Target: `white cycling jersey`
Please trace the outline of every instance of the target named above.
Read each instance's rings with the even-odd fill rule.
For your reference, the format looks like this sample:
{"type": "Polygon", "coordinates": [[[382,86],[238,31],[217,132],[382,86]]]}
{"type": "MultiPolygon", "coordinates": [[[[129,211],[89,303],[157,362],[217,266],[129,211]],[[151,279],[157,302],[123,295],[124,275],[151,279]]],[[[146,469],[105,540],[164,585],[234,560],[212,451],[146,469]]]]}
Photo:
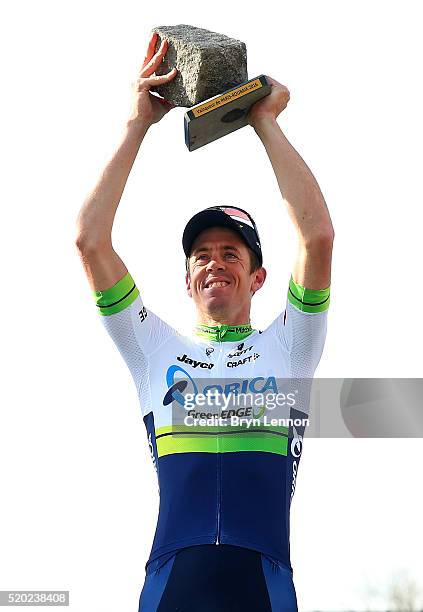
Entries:
{"type": "Polygon", "coordinates": [[[290,568],[289,547],[289,512],[301,451],[302,436],[288,426],[256,427],[200,425],[193,417],[191,423],[177,419],[177,408],[183,416],[187,415],[186,397],[193,397],[194,415],[208,414],[195,400],[209,391],[216,391],[224,395],[247,393],[252,397],[281,391],[281,380],[312,378],[321,356],[325,340],[329,299],[329,288],[320,291],[310,290],[290,280],[286,309],[262,332],[248,325],[197,326],[191,336],[183,336],[144,306],[132,276],[128,274],[106,291],[94,292],[102,322],[125,360],[136,385],[153,461],[158,475],[160,490],[160,508],[156,531],[148,565],[184,547],[205,543],[225,543],[254,549],[278,560],[290,568]]]}

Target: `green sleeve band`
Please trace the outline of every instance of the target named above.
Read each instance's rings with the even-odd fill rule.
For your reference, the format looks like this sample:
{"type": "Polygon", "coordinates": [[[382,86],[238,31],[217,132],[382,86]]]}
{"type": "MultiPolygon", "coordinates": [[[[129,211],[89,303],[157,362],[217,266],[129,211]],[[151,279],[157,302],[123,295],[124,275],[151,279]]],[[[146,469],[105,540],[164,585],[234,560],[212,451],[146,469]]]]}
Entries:
{"type": "Polygon", "coordinates": [[[297,283],[295,283],[291,275],[289,284],[288,299],[296,308],[304,312],[313,313],[323,312],[329,308],[330,298],[330,287],[320,290],[316,290],[308,289],[297,283]]]}
{"type": "Polygon", "coordinates": [[[117,313],[125,309],[135,300],[139,293],[134,281],[128,271],[127,273],[123,278],[110,288],[103,291],[93,291],[94,295],[100,314],[105,316],[117,313]]]}

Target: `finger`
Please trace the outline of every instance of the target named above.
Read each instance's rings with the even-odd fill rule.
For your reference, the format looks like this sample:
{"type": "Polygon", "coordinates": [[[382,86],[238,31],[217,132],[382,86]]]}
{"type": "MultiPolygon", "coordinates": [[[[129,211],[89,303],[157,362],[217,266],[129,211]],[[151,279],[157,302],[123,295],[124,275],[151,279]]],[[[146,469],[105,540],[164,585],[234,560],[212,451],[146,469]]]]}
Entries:
{"type": "Polygon", "coordinates": [[[173,68],[170,72],[164,75],[154,75],[144,79],[144,84],[145,84],[150,87],[152,86],[156,86],[167,82],[171,80],[175,77],[177,73],[177,69],[173,68]]]}
{"type": "Polygon", "coordinates": [[[147,77],[154,73],[162,61],[167,51],[168,47],[168,42],[164,40],[161,44],[157,52],[143,68],[141,76],[147,77]]]}
{"type": "Polygon", "coordinates": [[[269,83],[273,86],[285,88],[285,86],[276,80],[268,76],[266,76],[267,79],[269,83]]]}
{"type": "Polygon", "coordinates": [[[143,61],[142,67],[143,67],[150,61],[154,54],[154,51],[158,37],[158,35],[156,32],[152,32],[145,57],[143,61]]]}
{"type": "Polygon", "coordinates": [[[162,41],[161,45],[154,56],[150,60],[142,69],[142,76],[149,76],[153,74],[162,61],[166,53],[168,46],[167,41],[162,41]]]}

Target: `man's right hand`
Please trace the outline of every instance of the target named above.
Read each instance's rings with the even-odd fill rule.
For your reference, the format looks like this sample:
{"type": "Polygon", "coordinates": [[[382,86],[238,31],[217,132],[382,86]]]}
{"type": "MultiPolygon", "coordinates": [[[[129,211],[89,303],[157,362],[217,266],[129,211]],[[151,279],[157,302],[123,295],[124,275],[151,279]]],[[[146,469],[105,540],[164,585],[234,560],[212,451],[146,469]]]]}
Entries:
{"type": "Polygon", "coordinates": [[[151,87],[164,84],[172,80],[177,75],[177,69],[173,68],[168,74],[158,76],[153,74],[161,63],[166,53],[168,46],[168,42],[163,39],[159,50],[154,54],[154,51],[158,36],[154,31],[150,38],[146,55],[137,79],[132,85],[133,93],[132,108],[129,120],[139,122],[147,127],[161,120],[168,111],[174,107],[172,104],[163,98],[154,95],[149,91],[151,87]]]}

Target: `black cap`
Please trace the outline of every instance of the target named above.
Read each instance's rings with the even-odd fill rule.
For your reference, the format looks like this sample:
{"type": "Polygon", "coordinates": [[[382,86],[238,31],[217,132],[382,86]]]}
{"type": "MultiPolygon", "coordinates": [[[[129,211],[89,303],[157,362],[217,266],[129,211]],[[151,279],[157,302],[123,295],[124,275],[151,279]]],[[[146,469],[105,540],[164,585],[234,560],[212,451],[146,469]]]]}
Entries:
{"type": "Polygon", "coordinates": [[[239,207],[229,206],[212,206],[198,213],[191,218],[187,224],[183,233],[182,242],[185,255],[189,257],[191,253],[192,246],[196,238],[202,231],[211,227],[218,226],[227,227],[239,233],[247,245],[258,257],[259,262],[261,267],[263,260],[260,239],[256,225],[252,217],[245,211],[239,207]]]}

